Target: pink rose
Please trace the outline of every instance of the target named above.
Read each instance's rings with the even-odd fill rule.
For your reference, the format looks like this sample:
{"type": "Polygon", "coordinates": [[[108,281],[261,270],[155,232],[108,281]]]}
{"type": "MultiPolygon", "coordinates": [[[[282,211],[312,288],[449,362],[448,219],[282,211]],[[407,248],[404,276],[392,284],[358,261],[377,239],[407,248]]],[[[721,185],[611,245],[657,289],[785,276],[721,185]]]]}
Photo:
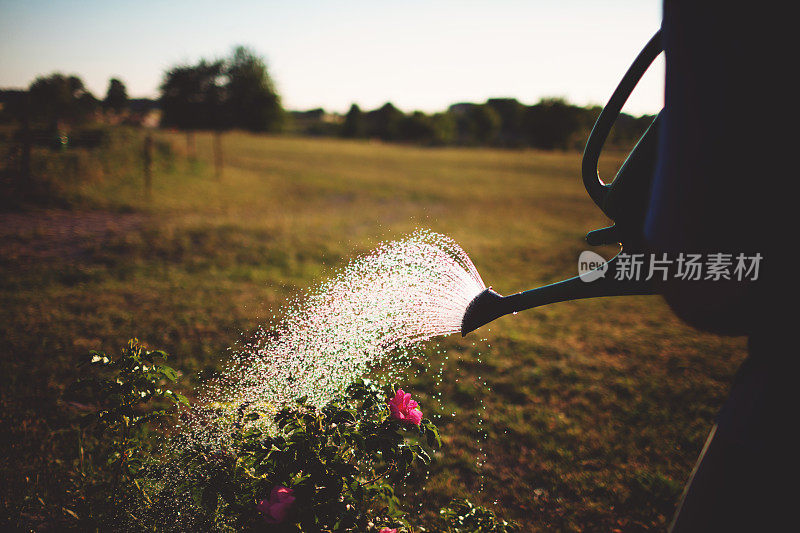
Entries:
{"type": "Polygon", "coordinates": [[[380,531],[379,533],[396,533],[398,532],[397,528],[395,528],[383,527],[380,531]]]}
{"type": "Polygon", "coordinates": [[[422,413],[416,401],[410,399],[412,395],[405,393],[402,389],[398,389],[397,393],[393,399],[389,400],[388,405],[390,409],[391,417],[402,422],[415,425],[420,425],[422,418],[422,413]]]}
{"type": "Polygon", "coordinates": [[[272,490],[268,498],[261,501],[257,504],[257,508],[264,516],[264,520],[270,524],[277,524],[283,522],[290,508],[295,500],[295,496],[292,496],[293,490],[281,485],[276,485],[272,490]]]}

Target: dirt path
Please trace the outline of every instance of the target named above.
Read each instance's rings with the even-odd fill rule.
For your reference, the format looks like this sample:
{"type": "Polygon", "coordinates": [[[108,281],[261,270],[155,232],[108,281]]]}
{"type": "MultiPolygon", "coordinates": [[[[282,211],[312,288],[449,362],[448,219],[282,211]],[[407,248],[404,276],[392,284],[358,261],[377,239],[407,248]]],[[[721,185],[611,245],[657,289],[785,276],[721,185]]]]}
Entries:
{"type": "Polygon", "coordinates": [[[85,211],[48,210],[26,213],[0,213],[0,257],[5,262],[14,262],[23,265],[30,262],[58,258],[62,260],[79,258],[86,249],[93,248],[118,235],[138,228],[145,222],[146,216],[139,213],[119,213],[99,211],[85,211]]]}

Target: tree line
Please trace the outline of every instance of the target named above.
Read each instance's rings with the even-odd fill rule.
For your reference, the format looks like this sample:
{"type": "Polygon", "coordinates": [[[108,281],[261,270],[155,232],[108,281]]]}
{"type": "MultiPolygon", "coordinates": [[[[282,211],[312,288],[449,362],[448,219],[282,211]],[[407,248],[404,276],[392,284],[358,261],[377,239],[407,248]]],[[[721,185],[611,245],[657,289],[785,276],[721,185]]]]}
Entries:
{"type": "MultiPolygon", "coordinates": [[[[405,114],[389,102],[372,111],[362,111],[357,104],[353,104],[338,128],[338,135],[347,138],[367,138],[432,145],[499,146],[513,148],[534,147],[548,150],[582,148],[588,133],[601,111],[600,106],[582,107],[573,105],[560,98],[544,98],[534,105],[526,105],[513,98],[494,98],[482,103],[460,103],[452,105],[446,112],[428,114],[418,111],[405,114]]],[[[627,144],[636,140],[653,120],[653,115],[635,117],[622,113],[608,141],[612,144],[627,144]]]]}
{"type": "MultiPolygon", "coordinates": [[[[26,118],[47,124],[56,131],[64,124],[73,125],[108,116],[136,117],[135,109],[160,108],[160,126],[190,132],[201,130],[221,131],[236,129],[254,132],[285,132],[304,135],[322,135],[358,139],[377,139],[389,142],[403,142],[434,146],[450,145],[471,146],[530,147],[550,150],[581,148],[601,109],[598,105],[585,107],[573,105],[561,98],[546,98],[533,105],[526,105],[513,98],[492,98],[483,103],[458,103],[439,113],[403,112],[389,102],[374,110],[363,110],[354,103],[343,117],[318,109],[302,112],[286,112],[263,59],[250,49],[239,46],[226,58],[210,60],[202,59],[196,63],[177,65],[165,71],[158,101],[130,100],[124,83],[116,78],[110,79],[104,100],[97,99],[87,89],[80,78],[57,73],[36,79],[26,91],[0,91],[0,120],[13,115],[13,109],[27,108],[26,118]]],[[[637,139],[654,118],[647,115],[639,117],[622,114],[612,131],[608,144],[628,145],[637,139]]]]}
{"type": "Polygon", "coordinates": [[[124,115],[150,108],[160,108],[160,126],[185,130],[214,130],[241,129],[258,132],[265,131],[280,131],[284,116],[280,98],[268,73],[264,61],[252,51],[244,47],[236,47],[229,58],[210,60],[204,59],[193,65],[176,65],[165,72],[158,100],[129,99],[125,84],[118,78],[110,79],[105,97],[101,100],[92,94],[79,76],[58,73],[37,77],[26,90],[0,90],[0,121],[28,120],[38,125],[51,125],[58,128],[79,127],[87,123],[108,121],[108,115],[124,115]]]}
{"type": "Polygon", "coordinates": [[[0,120],[6,122],[25,119],[37,123],[54,125],[59,124],[77,125],[98,120],[103,113],[120,113],[128,109],[130,102],[124,82],[116,78],[111,78],[104,98],[100,99],[96,97],[86,88],[82,79],[76,75],[67,75],[60,73],[54,73],[49,75],[37,77],[26,90],[0,90],[0,120]]]}

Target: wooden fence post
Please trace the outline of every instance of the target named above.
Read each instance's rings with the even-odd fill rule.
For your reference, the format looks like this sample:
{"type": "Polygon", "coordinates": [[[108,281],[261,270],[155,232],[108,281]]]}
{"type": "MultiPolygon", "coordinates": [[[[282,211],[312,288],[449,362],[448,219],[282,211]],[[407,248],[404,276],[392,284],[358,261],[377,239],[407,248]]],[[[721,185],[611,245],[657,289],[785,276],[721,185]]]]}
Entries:
{"type": "Polygon", "coordinates": [[[144,166],[144,179],[145,197],[149,200],[152,196],[152,177],[153,155],[153,139],[152,134],[149,130],[146,134],[144,142],[143,158],[144,166]]]}

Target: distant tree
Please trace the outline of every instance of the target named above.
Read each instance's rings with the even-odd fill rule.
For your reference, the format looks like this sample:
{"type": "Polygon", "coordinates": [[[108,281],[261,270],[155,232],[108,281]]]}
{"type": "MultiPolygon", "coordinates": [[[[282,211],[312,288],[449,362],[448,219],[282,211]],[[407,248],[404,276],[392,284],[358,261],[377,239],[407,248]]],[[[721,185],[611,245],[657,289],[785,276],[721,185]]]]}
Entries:
{"type": "Polygon", "coordinates": [[[452,104],[448,109],[447,113],[453,117],[455,125],[455,142],[462,145],[471,145],[476,143],[474,136],[474,126],[469,117],[469,113],[472,107],[476,105],[472,103],[462,103],[452,104]]]}
{"type": "Polygon", "coordinates": [[[185,130],[212,129],[219,129],[225,126],[227,122],[224,107],[225,100],[224,73],[224,65],[222,61],[208,62],[202,59],[196,66],[177,66],[168,71],[161,86],[162,125],[185,130]]]}
{"type": "Polygon", "coordinates": [[[26,90],[6,89],[0,89],[0,122],[6,122],[14,120],[23,120],[27,110],[28,93],[26,90]]]}
{"type": "Polygon", "coordinates": [[[222,61],[209,62],[202,60],[195,66],[183,65],[174,67],[168,71],[162,84],[160,101],[162,110],[161,125],[186,131],[187,150],[190,160],[195,159],[196,152],[194,131],[201,129],[213,129],[218,131],[226,127],[229,123],[225,108],[224,65],[222,61]]]}
{"type": "Polygon", "coordinates": [[[332,115],[328,113],[322,108],[317,108],[305,111],[293,111],[286,113],[286,122],[283,130],[304,135],[317,136],[327,136],[342,135],[342,125],[338,123],[336,118],[332,115]]]}
{"type": "Polygon", "coordinates": [[[280,129],[284,116],[279,96],[269,75],[264,61],[248,48],[236,47],[230,59],[213,61],[202,60],[196,65],[179,65],[167,71],[161,89],[162,124],[187,130],[240,128],[252,131],[274,131],[280,129]]]}
{"type": "MultiPolygon", "coordinates": [[[[192,113],[192,100],[196,91],[194,66],[183,65],[174,67],[165,73],[165,77],[160,88],[161,90],[160,103],[162,112],[161,125],[167,127],[181,129],[189,131],[197,126],[192,113]]],[[[190,139],[187,135],[187,141],[191,147],[190,139]]]]}
{"type": "Polygon", "coordinates": [[[456,120],[452,113],[445,112],[443,113],[437,113],[431,116],[434,127],[434,133],[433,144],[440,145],[452,144],[456,139],[456,120]]]}
{"type": "Polygon", "coordinates": [[[251,50],[245,47],[240,46],[235,48],[232,56],[226,63],[225,73],[228,80],[226,88],[227,95],[227,107],[229,119],[232,126],[254,131],[276,131],[280,129],[283,122],[284,114],[280,98],[267,69],[265,62],[251,50]]]}
{"type": "Polygon", "coordinates": [[[123,82],[116,78],[111,78],[109,84],[104,102],[103,103],[104,107],[118,113],[127,108],[128,104],[128,97],[126,88],[123,82]]]}
{"type": "Polygon", "coordinates": [[[430,142],[434,134],[434,127],[430,117],[419,111],[415,111],[414,113],[404,116],[399,126],[399,136],[400,140],[424,143],[430,142]]]}
{"type": "Polygon", "coordinates": [[[400,132],[401,124],[404,118],[404,114],[391,103],[386,103],[381,108],[369,112],[368,117],[368,121],[367,134],[372,137],[376,137],[388,141],[400,139],[400,132]]]}
{"type": "Polygon", "coordinates": [[[500,130],[498,136],[498,141],[505,146],[518,146],[523,144],[525,140],[522,127],[526,106],[513,98],[494,98],[487,100],[485,105],[494,110],[500,118],[500,130]]]}
{"type": "Polygon", "coordinates": [[[74,75],[68,76],[58,73],[54,73],[49,76],[36,78],[29,88],[32,115],[35,120],[43,120],[54,126],[61,122],[75,123],[87,120],[97,108],[97,101],[94,97],[85,87],[81,79],[74,75]]]}
{"type": "Polygon", "coordinates": [[[571,105],[561,98],[547,98],[542,100],[537,104],[528,108],[524,118],[524,127],[529,143],[533,146],[545,149],[565,149],[570,147],[573,137],[580,129],[582,122],[581,115],[582,109],[571,105]]]}
{"type": "Polygon", "coordinates": [[[402,120],[400,126],[400,139],[407,141],[429,145],[441,145],[451,143],[454,138],[455,126],[452,115],[445,113],[440,113],[432,115],[426,115],[418,110],[410,115],[405,116],[402,120]]]}
{"type": "Polygon", "coordinates": [[[482,144],[493,144],[497,139],[501,129],[502,121],[500,115],[491,107],[487,105],[475,105],[468,110],[467,117],[470,125],[472,136],[477,143],[482,144]]]}
{"type": "Polygon", "coordinates": [[[470,103],[459,103],[450,106],[448,112],[454,123],[454,136],[457,143],[464,145],[489,144],[495,143],[498,139],[502,124],[502,119],[492,106],[470,103]]]}
{"type": "Polygon", "coordinates": [[[341,136],[348,138],[359,138],[364,136],[366,132],[364,115],[358,105],[353,103],[345,117],[341,130],[341,136]]]}

